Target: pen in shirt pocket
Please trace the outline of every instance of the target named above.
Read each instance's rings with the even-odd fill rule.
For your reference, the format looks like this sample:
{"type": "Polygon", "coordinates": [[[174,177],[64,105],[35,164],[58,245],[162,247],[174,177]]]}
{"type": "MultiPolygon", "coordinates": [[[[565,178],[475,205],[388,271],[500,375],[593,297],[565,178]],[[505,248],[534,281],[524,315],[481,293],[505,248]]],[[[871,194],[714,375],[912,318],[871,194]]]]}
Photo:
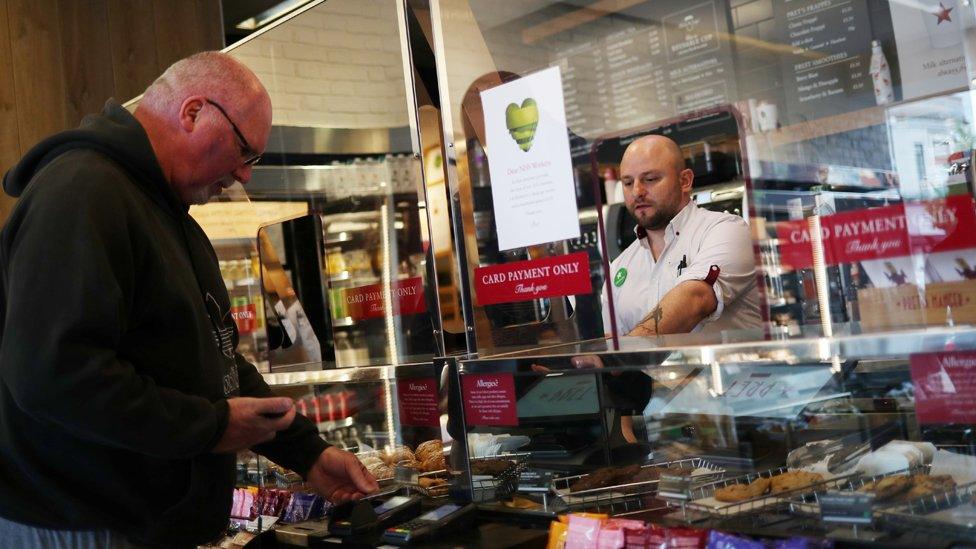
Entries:
{"type": "Polygon", "coordinates": [[[679,277],[682,273],[683,269],[687,268],[688,267],[686,255],[683,255],[677,267],[677,274],[679,277]]]}

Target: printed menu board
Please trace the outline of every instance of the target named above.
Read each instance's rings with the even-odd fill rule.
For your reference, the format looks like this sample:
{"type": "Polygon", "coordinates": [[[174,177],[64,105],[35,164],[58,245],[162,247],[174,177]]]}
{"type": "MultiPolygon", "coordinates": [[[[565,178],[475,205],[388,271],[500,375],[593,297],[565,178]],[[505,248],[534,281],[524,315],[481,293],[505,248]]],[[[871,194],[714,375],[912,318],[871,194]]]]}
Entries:
{"type": "Polygon", "coordinates": [[[567,123],[575,133],[593,136],[671,118],[681,114],[735,101],[736,96],[728,27],[728,3],[723,0],[709,0],[691,3],[678,0],[655,0],[624,10],[614,19],[602,22],[613,27],[585,27],[566,37],[566,47],[556,47],[549,64],[561,67],[562,71],[567,123]]]}
{"type": "Polygon", "coordinates": [[[786,119],[780,122],[791,123],[804,121],[868,107],[875,104],[873,88],[869,71],[871,50],[871,29],[866,0],[782,0],[773,2],[775,24],[782,34],[781,41],[792,47],[792,55],[782,56],[783,83],[786,101],[786,119]]]}

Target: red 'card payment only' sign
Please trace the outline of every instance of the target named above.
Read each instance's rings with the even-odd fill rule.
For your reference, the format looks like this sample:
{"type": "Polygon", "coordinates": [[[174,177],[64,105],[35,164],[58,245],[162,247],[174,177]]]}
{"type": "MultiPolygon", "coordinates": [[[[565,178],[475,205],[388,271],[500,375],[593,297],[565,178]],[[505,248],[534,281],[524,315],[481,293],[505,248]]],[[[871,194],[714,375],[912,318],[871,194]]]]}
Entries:
{"type": "Polygon", "coordinates": [[[518,302],[549,297],[589,294],[592,290],[590,278],[588,256],[585,251],[571,254],[534,260],[514,262],[475,268],[475,289],[479,305],[483,306],[492,304],[518,302]]]}
{"type": "Polygon", "coordinates": [[[476,425],[517,426],[518,422],[515,393],[514,379],[512,374],[474,374],[461,377],[464,398],[465,420],[468,425],[476,425]]]}

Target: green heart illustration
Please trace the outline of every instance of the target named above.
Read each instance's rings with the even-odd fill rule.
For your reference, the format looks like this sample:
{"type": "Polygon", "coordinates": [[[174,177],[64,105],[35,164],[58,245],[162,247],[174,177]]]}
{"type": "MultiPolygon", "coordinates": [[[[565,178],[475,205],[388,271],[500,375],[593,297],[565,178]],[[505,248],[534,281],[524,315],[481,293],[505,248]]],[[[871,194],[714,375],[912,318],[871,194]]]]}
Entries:
{"type": "Polygon", "coordinates": [[[523,151],[527,152],[531,148],[539,119],[538,108],[535,100],[531,98],[526,98],[522,103],[521,108],[515,103],[510,103],[506,110],[506,126],[512,137],[523,151]]]}

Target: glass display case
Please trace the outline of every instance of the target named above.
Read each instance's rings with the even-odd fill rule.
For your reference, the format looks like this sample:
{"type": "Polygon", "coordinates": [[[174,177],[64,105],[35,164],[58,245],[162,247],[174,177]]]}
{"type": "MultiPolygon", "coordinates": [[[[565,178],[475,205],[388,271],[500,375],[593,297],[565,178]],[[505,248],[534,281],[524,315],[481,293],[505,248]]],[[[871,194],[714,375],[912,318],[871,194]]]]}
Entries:
{"type": "MultiPolygon", "coordinates": [[[[586,510],[673,527],[711,528],[769,537],[801,536],[911,545],[974,540],[970,505],[976,473],[972,425],[976,222],[973,168],[973,4],[961,1],[639,0],[617,2],[456,0],[314,1],[281,23],[228,50],[257,73],[271,93],[276,119],[265,158],[244,186],[193,212],[213,240],[223,263],[244,353],[263,368],[276,391],[291,396],[329,441],[356,453],[383,481],[383,496],[420,494],[426,510],[448,501],[477,504],[480,528],[524,522],[544,528],[557,515],[586,510]],[[651,272],[622,268],[618,261],[660,226],[641,226],[635,213],[635,174],[625,172],[624,153],[647,136],[668,136],[677,147],[678,173],[690,178],[681,207],[716,216],[748,233],[727,256],[750,264],[735,289],[723,264],[708,283],[717,303],[711,315],[679,333],[658,332],[657,299],[617,289],[653,279],[651,272]],[[715,324],[738,298],[757,304],[754,322],[734,328],[715,324]],[[627,307],[645,307],[635,318],[657,335],[640,337],[617,321],[627,307]]],[[[637,251],[681,274],[694,254],[722,238],[721,230],[689,243],[676,225],[673,238],[687,252],[637,251]]],[[[246,458],[241,479],[296,481],[286,471],[246,458]]],[[[510,530],[484,540],[521,540],[510,530]]]]}
{"type": "Polygon", "coordinates": [[[666,340],[655,351],[606,351],[593,344],[555,348],[544,354],[522,353],[510,356],[461,361],[458,370],[461,419],[452,417],[455,438],[467,440],[469,494],[491,512],[539,517],[586,511],[668,525],[684,525],[777,538],[800,536],[906,544],[966,542],[976,539],[969,513],[976,480],[976,444],[971,433],[973,351],[960,351],[976,343],[976,330],[954,327],[871,337],[854,336],[760,343],[687,345],[666,340]],[[512,462],[521,476],[511,492],[486,496],[477,462],[487,457],[512,462]]]}

